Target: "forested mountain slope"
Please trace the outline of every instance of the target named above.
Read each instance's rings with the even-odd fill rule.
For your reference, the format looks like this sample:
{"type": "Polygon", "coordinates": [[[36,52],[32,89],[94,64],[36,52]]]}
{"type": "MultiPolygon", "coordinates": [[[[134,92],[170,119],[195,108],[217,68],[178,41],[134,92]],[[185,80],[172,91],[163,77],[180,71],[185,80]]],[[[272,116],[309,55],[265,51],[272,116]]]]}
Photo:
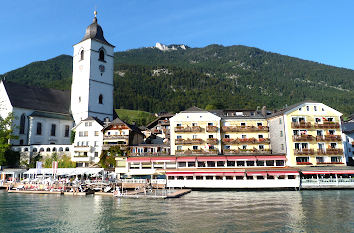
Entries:
{"type": "MultiPolygon", "coordinates": [[[[177,112],[194,105],[204,108],[206,105],[210,104],[217,108],[254,108],[265,105],[269,108],[279,108],[308,99],[319,101],[337,109],[347,115],[354,112],[354,70],[339,68],[268,52],[255,48],[243,46],[230,46],[210,45],[203,48],[192,48],[164,51],[154,48],[144,48],[115,53],[115,62],[114,83],[115,87],[114,100],[115,108],[123,108],[141,110],[152,112],[169,111],[177,112]]],[[[66,54],[46,61],[32,63],[24,67],[5,74],[6,79],[28,84],[63,89],[70,89],[72,70],[72,58],[66,54]]]]}

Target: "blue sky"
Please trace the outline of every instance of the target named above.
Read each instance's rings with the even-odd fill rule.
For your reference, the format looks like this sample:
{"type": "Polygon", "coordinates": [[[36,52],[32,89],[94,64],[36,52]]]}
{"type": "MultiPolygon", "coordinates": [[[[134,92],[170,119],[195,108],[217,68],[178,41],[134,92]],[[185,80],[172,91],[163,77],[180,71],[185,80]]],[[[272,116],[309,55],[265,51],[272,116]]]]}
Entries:
{"type": "Polygon", "coordinates": [[[98,22],[103,27],[106,39],[116,46],[116,51],[155,45],[156,42],[167,44],[185,44],[192,47],[202,47],[210,44],[235,45],[243,45],[257,47],[264,50],[336,66],[354,69],[354,1],[306,0],[184,0],[177,1],[159,0],[50,0],[2,0],[0,4],[1,8],[0,21],[1,30],[0,39],[0,74],[18,68],[35,61],[49,59],[62,54],[72,54],[72,45],[80,41],[84,34],[86,27],[91,23],[95,6],[98,12],[98,22]]]}

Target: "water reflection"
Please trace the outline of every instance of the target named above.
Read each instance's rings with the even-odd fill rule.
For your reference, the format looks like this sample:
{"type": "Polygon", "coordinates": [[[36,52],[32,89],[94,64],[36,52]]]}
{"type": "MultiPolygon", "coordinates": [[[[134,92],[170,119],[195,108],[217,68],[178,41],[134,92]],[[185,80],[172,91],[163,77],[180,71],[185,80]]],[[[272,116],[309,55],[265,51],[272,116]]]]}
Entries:
{"type": "Polygon", "coordinates": [[[238,192],[234,191],[224,192],[193,192],[179,199],[163,200],[123,199],[109,197],[95,196],[82,197],[64,196],[10,194],[0,191],[0,232],[46,232],[50,231],[63,232],[354,232],[353,220],[354,212],[354,191],[346,190],[332,191],[310,191],[254,192],[238,192]]]}

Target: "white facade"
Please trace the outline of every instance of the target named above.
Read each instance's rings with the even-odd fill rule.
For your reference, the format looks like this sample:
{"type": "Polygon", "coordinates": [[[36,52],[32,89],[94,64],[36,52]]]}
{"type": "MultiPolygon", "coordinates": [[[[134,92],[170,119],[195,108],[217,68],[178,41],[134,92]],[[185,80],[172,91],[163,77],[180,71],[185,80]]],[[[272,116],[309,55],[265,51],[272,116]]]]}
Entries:
{"type": "Polygon", "coordinates": [[[103,121],[107,116],[111,121],[113,117],[113,71],[114,47],[93,39],[87,39],[75,45],[74,44],[73,65],[73,73],[71,93],[71,109],[75,123],[76,124],[85,119],[91,116],[96,117],[103,121]],[[104,52],[104,59],[99,59],[100,50],[104,52]]]}
{"type": "Polygon", "coordinates": [[[72,151],[71,156],[72,154],[72,161],[76,162],[83,166],[88,166],[88,164],[92,162],[94,163],[98,163],[101,154],[103,141],[103,134],[102,132],[103,126],[94,119],[93,118],[89,118],[80,122],[78,125],[74,127],[76,133],[72,151]]]}

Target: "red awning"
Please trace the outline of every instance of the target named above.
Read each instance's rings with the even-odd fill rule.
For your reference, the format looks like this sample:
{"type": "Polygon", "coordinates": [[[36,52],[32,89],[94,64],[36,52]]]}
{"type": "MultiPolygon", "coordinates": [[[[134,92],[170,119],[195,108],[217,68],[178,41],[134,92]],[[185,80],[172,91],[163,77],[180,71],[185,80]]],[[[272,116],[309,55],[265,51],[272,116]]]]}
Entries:
{"type": "Polygon", "coordinates": [[[218,176],[222,176],[225,174],[222,172],[213,172],[209,171],[211,172],[194,172],[195,175],[200,176],[214,176],[214,175],[218,176]]]}
{"type": "Polygon", "coordinates": [[[245,172],[224,172],[224,175],[227,176],[245,176],[245,172]]]}
{"type": "Polygon", "coordinates": [[[286,156],[256,156],[257,160],[286,160],[286,156]]]}
{"type": "Polygon", "coordinates": [[[193,157],[177,157],[177,161],[180,162],[192,162],[196,161],[196,157],[195,156],[193,157]]]}
{"type": "Polygon", "coordinates": [[[304,175],[313,174],[354,174],[354,170],[335,170],[331,171],[301,171],[304,175]]]}
{"type": "Polygon", "coordinates": [[[128,157],[127,160],[127,162],[151,162],[150,157],[128,157]]]}
{"type": "Polygon", "coordinates": [[[169,176],[193,176],[194,172],[166,172],[166,175],[169,176]]]}
{"type": "Polygon", "coordinates": [[[255,161],[257,160],[256,157],[257,156],[226,156],[226,159],[229,161],[255,161]]]}
{"type": "Polygon", "coordinates": [[[251,172],[246,172],[247,174],[247,176],[258,176],[256,175],[261,176],[266,176],[267,174],[267,172],[265,171],[253,171],[251,172]]]}
{"type": "Polygon", "coordinates": [[[209,156],[207,157],[197,157],[197,160],[200,161],[226,161],[226,157],[224,156],[209,156]]]}
{"type": "Polygon", "coordinates": [[[267,171],[268,175],[274,176],[285,175],[299,175],[299,172],[297,171],[268,171],[268,173],[267,171]]]}
{"type": "Polygon", "coordinates": [[[169,157],[151,157],[151,161],[155,161],[153,162],[160,161],[176,161],[176,157],[171,156],[169,157]]]}

